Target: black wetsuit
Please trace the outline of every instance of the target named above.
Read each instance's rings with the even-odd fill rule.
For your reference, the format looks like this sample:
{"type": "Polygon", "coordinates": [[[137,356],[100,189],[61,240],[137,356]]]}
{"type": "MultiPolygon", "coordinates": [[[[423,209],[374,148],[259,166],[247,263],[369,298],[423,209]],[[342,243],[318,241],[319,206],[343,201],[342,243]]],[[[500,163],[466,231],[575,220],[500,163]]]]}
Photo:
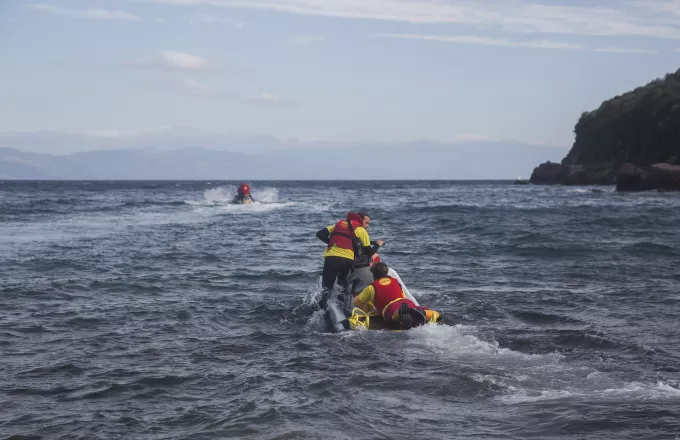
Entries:
{"type": "Polygon", "coordinates": [[[337,279],[340,285],[344,285],[347,276],[353,268],[355,262],[346,258],[334,256],[329,256],[324,258],[324,264],[322,274],[322,287],[326,289],[332,289],[337,279]]]}

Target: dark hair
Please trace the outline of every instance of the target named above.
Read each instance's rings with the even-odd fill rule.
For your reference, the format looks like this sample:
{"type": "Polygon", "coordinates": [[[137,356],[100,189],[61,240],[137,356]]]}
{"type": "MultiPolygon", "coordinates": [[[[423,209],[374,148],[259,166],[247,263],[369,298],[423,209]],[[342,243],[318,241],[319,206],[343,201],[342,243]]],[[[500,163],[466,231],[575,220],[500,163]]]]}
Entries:
{"type": "Polygon", "coordinates": [[[370,215],[366,212],[365,212],[360,211],[356,213],[362,218],[362,221],[365,217],[369,217],[370,219],[370,215]]]}
{"type": "Polygon", "coordinates": [[[371,271],[375,280],[383,278],[388,276],[389,268],[386,263],[382,262],[377,263],[372,266],[371,271]]]}

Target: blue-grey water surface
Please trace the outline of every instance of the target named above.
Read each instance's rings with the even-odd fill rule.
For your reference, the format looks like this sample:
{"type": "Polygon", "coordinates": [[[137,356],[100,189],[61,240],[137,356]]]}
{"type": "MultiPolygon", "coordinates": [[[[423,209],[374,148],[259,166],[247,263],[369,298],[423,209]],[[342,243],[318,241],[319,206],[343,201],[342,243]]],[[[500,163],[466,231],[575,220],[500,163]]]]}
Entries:
{"type": "Polygon", "coordinates": [[[399,439],[403,438],[556,439],[678,439],[680,431],[680,193],[617,194],[610,188],[536,187],[497,182],[253,182],[256,205],[229,205],[235,182],[50,182],[0,181],[0,439],[399,439]],[[317,230],[343,217],[349,209],[368,209],[372,216],[371,237],[388,241],[381,254],[421,302],[445,313],[447,324],[401,332],[325,333],[320,313],[315,308],[324,245],[314,237],[317,230]]]}

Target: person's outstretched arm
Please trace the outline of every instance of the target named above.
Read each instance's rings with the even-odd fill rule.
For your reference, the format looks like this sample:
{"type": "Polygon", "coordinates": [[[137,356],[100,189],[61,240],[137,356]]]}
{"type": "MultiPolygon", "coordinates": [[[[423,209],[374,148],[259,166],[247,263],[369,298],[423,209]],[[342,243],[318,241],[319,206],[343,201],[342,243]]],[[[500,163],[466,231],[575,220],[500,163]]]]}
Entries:
{"type": "Polygon", "coordinates": [[[334,229],[334,225],[322,229],[320,230],[316,233],[316,237],[318,238],[325,243],[328,243],[330,240],[330,235],[334,229]]]}

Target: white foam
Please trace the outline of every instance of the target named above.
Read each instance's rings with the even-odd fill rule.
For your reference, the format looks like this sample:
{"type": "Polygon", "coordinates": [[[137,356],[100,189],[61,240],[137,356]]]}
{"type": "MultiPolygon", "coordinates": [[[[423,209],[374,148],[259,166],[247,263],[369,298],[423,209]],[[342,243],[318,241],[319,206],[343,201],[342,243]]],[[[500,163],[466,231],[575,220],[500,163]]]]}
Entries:
{"type": "MultiPolygon", "coordinates": [[[[321,282],[323,277],[319,276],[317,284],[306,291],[303,297],[303,304],[307,306],[313,307],[317,305],[321,298],[322,291],[321,282]]],[[[325,328],[324,310],[316,310],[307,321],[305,328],[307,332],[323,332],[325,328]]]]}
{"type": "Polygon", "coordinates": [[[324,311],[320,310],[316,310],[308,320],[305,326],[305,332],[323,332],[325,327],[324,311]]]}
{"type": "Polygon", "coordinates": [[[568,398],[577,399],[597,400],[623,402],[670,400],[680,400],[680,389],[660,381],[655,384],[651,383],[637,382],[626,383],[619,387],[602,389],[577,389],[573,388],[560,390],[551,389],[533,390],[517,389],[513,387],[507,389],[513,393],[498,398],[502,403],[513,404],[564,399],[568,398]]]}
{"type": "Polygon", "coordinates": [[[398,280],[402,287],[404,293],[407,299],[411,300],[414,304],[419,305],[418,301],[416,299],[411,293],[403,281],[398,274],[393,268],[389,268],[389,270],[388,275],[398,280]]]}
{"type": "Polygon", "coordinates": [[[507,386],[505,381],[502,377],[494,375],[476,373],[471,377],[475,382],[482,383],[487,383],[498,386],[505,387],[507,386]]]}
{"type": "Polygon", "coordinates": [[[427,296],[432,292],[428,291],[417,289],[410,288],[410,293],[416,298],[421,298],[427,296]]]}
{"type": "Polygon", "coordinates": [[[606,379],[607,377],[606,373],[595,371],[590,373],[586,376],[586,380],[593,381],[597,381],[602,379],[606,379]]]}
{"type": "MultiPolygon", "coordinates": [[[[193,204],[212,205],[231,204],[237,193],[237,187],[233,186],[218,186],[218,187],[207,189],[203,192],[203,200],[192,200],[186,201],[186,203],[193,204]]],[[[279,203],[279,198],[278,189],[274,188],[264,188],[262,189],[253,189],[252,194],[255,203],[268,204],[279,203]]]]}
{"type": "Polygon", "coordinates": [[[254,202],[251,204],[229,204],[218,207],[218,212],[225,213],[259,213],[268,212],[281,209],[295,205],[293,202],[279,203],[264,204],[260,202],[254,202]]]}
{"type": "Polygon", "coordinates": [[[485,363],[491,362],[527,364],[531,365],[540,364],[552,364],[562,359],[562,355],[556,354],[526,354],[506,348],[501,348],[496,341],[484,341],[473,334],[477,328],[470,326],[458,325],[452,326],[431,324],[410,330],[407,334],[412,341],[436,353],[454,358],[477,358],[485,363]]]}
{"type": "Polygon", "coordinates": [[[18,223],[14,225],[5,225],[4,233],[0,240],[11,243],[60,240],[75,238],[103,236],[130,227],[163,225],[173,223],[187,224],[200,222],[201,218],[189,213],[178,213],[172,216],[157,212],[136,212],[112,215],[105,213],[85,214],[79,213],[62,218],[32,223],[18,223]]]}
{"type": "Polygon", "coordinates": [[[572,396],[571,392],[564,390],[548,390],[534,391],[520,390],[516,393],[511,395],[502,396],[499,400],[507,404],[514,404],[553,400],[565,399],[572,396]]]}
{"type": "Polygon", "coordinates": [[[654,384],[639,382],[631,382],[620,388],[607,389],[602,392],[604,397],[626,398],[636,400],[653,400],[680,399],[680,389],[675,388],[668,384],[660,381],[654,384]]]}
{"type": "Polygon", "coordinates": [[[316,305],[321,298],[322,288],[322,277],[319,275],[316,285],[308,289],[304,294],[302,299],[304,304],[308,306],[312,306],[316,305]]]}
{"type": "Polygon", "coordinates": [[[238,189],[234,186],[221,186],[208,189],[203,192],[203,198],[198,200],[188,200],[184,202],[196,208],[193,210],[198,213],[206,214],[223,213],[262,213],[295,205],[297,203],[291,202],[279,202],[278,190],[275,188],[264,188],[260,190],[253,190],[253,196],[254,202],[251,204],[236,204],[232,203],[238,189]]]}
{"type": "Polygon", "coordinates": [[[278,189],[274,188],[262,188],[264,189],[253,190],[253,199],[258,202],[268,204],[275,203],[279,202],[279,196],[278,189]]]}
{"type": "Polygon", "coordinates": [[[230,188],[223,186],[218,187],[205,190],[203,194],[203,201],[207,203],[219,204],[222,203],[229,203],[233,200],[236,193],[235,189],[230,188]]]}
{"type": "MultiPolygon", "coordinates": [[[[425,298],[433,296],[441,295],[445,291],[434,287],[428,289],[424,289],[416,288],[418,289],[409,288],[411,295],[417,299],[421,298],[425,298]]],[[[448,298],[446,299],[455,301],[455,298],[448,298]]]]}
{"type": "Polygon", "coordinates": [[[362,331],[347,331],[349,332],[344,332],[338,333],[341,339],[346,340],[344,339],[349,339],[361,337],[361,335],[362,331]]]}

